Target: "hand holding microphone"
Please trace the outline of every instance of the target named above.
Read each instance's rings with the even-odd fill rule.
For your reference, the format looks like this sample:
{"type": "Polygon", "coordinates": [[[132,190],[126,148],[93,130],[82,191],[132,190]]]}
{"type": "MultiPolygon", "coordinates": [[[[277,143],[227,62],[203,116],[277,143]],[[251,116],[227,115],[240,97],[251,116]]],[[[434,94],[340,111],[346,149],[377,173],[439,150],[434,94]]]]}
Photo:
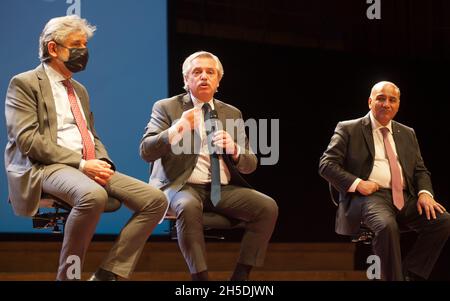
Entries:
{"type": "Polygon", "coordinates": [[[216,146],[215,152],[221,154],[225,153],[231,155],[236,156],[238,151],[237,146],[229,133],[219,128],[217,111],[215,109],[205,113],[205,122],[207,129],[207,133],[209,137],[211,134],[212,142],[212,146],[216,146]]]}

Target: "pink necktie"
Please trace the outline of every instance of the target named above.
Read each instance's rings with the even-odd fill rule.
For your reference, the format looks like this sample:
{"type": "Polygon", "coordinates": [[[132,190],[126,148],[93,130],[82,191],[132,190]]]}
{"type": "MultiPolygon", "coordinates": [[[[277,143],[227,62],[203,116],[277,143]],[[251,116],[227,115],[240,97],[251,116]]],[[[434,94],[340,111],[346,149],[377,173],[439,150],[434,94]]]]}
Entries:
{"type": "Polygon", "coordinates": [[[76,99],[75,92],[70,80],[65,80],[61,82],[67,89],[67,91],[72,113],[75,119],[78,128],[81,134],[83,147],[83,159],[88,160],[95,159],[95,147],[93,142],[89,134],[86,124],[85,120],[84,120],[76,99]]]}
{"type": "Polygon", "coordinates": [[[391,181],[393,200],[395,206],[400,210],[402,209],[404,205],[403,188],[400,169],[397,163],[397,159],[392,147],[389,141],[388,136],[389,129],[385,127],[380,129],[383,136],[383,138],[385,149],[388,159],[390,167],[391,175],[391,181]]]}

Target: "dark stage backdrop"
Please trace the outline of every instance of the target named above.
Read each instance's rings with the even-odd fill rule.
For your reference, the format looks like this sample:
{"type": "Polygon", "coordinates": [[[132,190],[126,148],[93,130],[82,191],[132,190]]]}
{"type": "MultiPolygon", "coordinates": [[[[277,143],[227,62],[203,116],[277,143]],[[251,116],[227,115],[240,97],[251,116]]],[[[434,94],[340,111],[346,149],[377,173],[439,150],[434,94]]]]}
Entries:
{"type": "MultiPolygon", "coordinates": [[[[327,182],[318,175],[318,163],[338,121],[360,117],[368,113],[368,99],[371,86],[382,79],[396,82],[401,90],[401,107],[395,120],[415,128],[425,162],[432,175],[436,198],[450,210],[450,165],[447,153],[450,130],[448,123],[450,111],[449,58],[443,51],[448,32],[437,33],[424,25],[441,21],[445,13],[438,9],[430,13],[429,5],[423,10],[404,1],[396,1],[389,6],[384,0],[383,19],[373,22],[366,19],[366,1],[350,1],[357,5],[348,10],[349,2],[341,8],[332,1],[316,1],[320,9],[304,15],[283,28],[282,24],[295,14],[298,6],[314,6],[312,1],[286,1],[271,13],[280,12],[283,8],[289,12],[272,22],[273,27],[260,25],[265,15],[271,3],[276,7],[275,1],[265,1],[265,13],[249,4],[225,4],[219,1],[180,1],[184,4],[171,14],[178,15],[175,31],[170,35],[169,88],[171,96],[182,92],[181,64],[186,56],[199,49],[214,52],[222,61],[225,71],[217,97],[241,109],[245,119],[279,119],[279,162],[273,166],[259,166],[255,173],[246,177],[255,188],[271,196],[278,202],[280,215],[272,241],[300,241],[304,242],[349,241],[349,237],[341,237],[334,232],[335,208],[330,199],[327,182]],[[278,30],[295,37],[316,36],[316,43],[289,42],[267,38],[278,30]],[[340,36],[346,40],[340,47],[330,47],[340,36]],[[315,25],[304,26],[307,20],[318,21],[315,25]],[[227,13],[210,8],[215,4],[227,13]],[[422,39],[429,32],[432,37],[422,39]],[[360,16],[348,16],[349,12],[360,16]],[[433,47],[428,47],[431,38],[433,47]]],[[[450,247],[448,242],[432,277],[449,279],[450,247]]],[[[404,234],[403,243],[406,253],[416,236],[412,234],[404,234]]],[[[358,247],[364,253],[368,248],[358,247]]]]}
{"type": "Polygon", "coordinates": [[[172,63],[170,85],[171,94],[181,93],[181,74],[175,62],[181,62],[187,54],[199,49],[205,49],[217,54],[224,65],[225,74],[216,97],[241,108],[245,119],[279,119],[280,160],[275,166],[259,166],[255,173],[247,177],[256,188],[274,197],[280,206],[280,219],[274,237],[281,240],[306,241],[334,240],[334,207],[329,196],[327,182],[318,175],[318,161],[328,142],[338,121],[361,117],[368,112],[368,95],[373,84],[385,78],[398,84],[401,90],[401,105],[396,120],[415,128],[426,164],[431,172],[437,198],[448,207],[450,194],[448,171],[450,167],[445,151],[449,132],[448,121],[450,92],[446,72],[450,66],[447,62],[428,60],[414,60],[350,54],[322,50],[275,46],[178,34],[174,40],[175,46],[170,49],[183,49],[171,54],[172,63]]]}

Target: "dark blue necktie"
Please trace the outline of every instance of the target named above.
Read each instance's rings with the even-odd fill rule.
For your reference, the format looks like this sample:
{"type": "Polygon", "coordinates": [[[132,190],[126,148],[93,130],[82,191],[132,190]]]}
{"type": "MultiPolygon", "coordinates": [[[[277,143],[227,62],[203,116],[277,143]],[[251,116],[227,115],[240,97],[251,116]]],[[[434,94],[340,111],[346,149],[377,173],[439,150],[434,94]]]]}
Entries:
{"type": "Polygon", "coordinates": [[[217,118],[216,114],[212,114],[212,110],[211,106],[207,103],[205,103],[202,108],[204,113],[205,127],[206,130],[208,147],[210,155],[211,182],[211,192],[210,199],[215,207],[220,200],[221,192],[220,169],[219,158],[215,146],[213,146],[212,140],[214,133],[217,129],[217,118]]]}

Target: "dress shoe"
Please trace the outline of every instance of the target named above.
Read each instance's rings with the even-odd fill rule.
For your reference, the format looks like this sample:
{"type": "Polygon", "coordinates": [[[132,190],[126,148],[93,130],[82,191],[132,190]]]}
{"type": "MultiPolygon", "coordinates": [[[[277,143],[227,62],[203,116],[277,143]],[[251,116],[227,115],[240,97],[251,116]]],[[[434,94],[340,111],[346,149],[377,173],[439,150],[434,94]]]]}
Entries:
{"type": "Polygon", "coordinates": [[[250,272],[252,268],[252,266],[238,263],[236,266],[234,271],[230,279],[230,281],[248,281],[249,279],[250,272]]]}
{"type": "Polygon", "coordinates": [[[192,281],[208,281],[209,279],[208,271],[206,270],[198,273],[192,274],[191,273],[192,281]]]}
{"type": "Polygon", "coordinates": [[[86,281],[117,281],[117,275],[109,271],[107,271],[103,269],[99,269],[86,281]]]}

